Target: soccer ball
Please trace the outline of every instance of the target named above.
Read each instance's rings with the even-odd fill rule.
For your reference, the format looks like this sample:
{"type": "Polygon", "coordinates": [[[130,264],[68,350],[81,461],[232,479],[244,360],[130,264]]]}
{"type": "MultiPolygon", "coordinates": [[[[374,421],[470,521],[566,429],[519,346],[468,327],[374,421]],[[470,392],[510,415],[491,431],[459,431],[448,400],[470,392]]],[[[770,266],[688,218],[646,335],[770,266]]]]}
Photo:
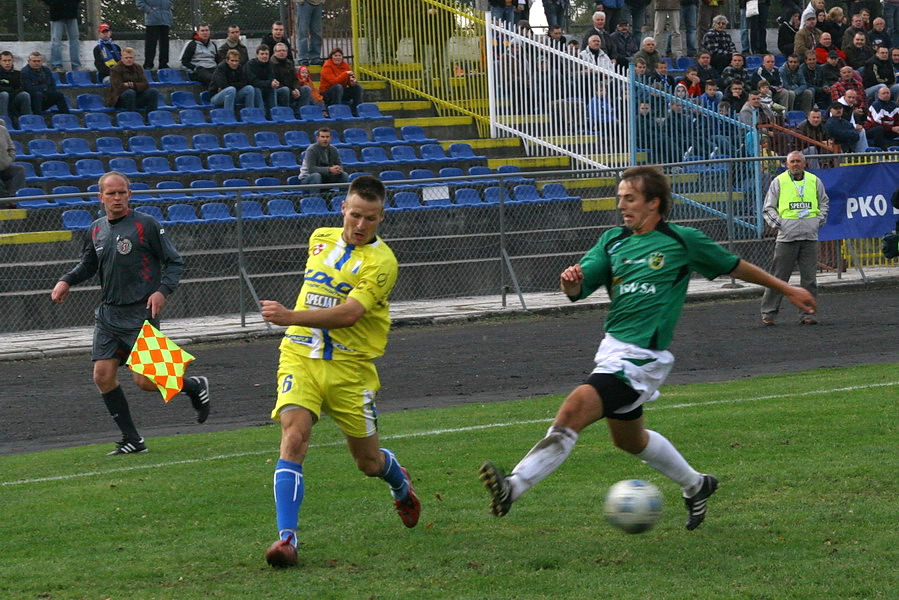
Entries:
{"type": "Polygon", "coordinates": [[[604,505],[604,513],[606,518],[611,524],[628,533],[641,533],[653,527],[660,517],[662,509],[662,497],[657,487],[650,483],[640,480],[623,480],[613,485],[606,494],[604,505]]]}

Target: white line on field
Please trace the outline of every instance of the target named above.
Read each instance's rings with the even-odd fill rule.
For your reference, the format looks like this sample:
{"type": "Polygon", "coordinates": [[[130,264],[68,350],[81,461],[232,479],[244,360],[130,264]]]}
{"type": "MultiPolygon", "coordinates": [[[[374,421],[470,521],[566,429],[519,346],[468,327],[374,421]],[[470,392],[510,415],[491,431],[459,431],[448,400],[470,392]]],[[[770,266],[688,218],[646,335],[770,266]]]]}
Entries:
{"type": "MultiPolygon", "coordinates": [[[[25,485],[30,484],[112,474],[213,461],[267,454],[273,455],[277,452],[274,447],[264,450],[250,451],[144,465],[137,465],[100,471],[91,471],[46,477],[7,481],[0,481],[0,487],[25,485]]],[[[899,385],[899,381],[880,383],[795,393],[715,400],[667,405],[654,405],[652,410],[675,409],[706,406],[720,404],[729,404],[776,399],[803,397],[899,385]]],[[[387,436],[383,436],[382,440],[391,440],[423,437],[488,429],[550,422],[552,419],[535,419],[444,429],[440,429],[387,436]]],[[[344,445],[344,440],[311,445],[313,447],[326,447],[344,445]]]]}

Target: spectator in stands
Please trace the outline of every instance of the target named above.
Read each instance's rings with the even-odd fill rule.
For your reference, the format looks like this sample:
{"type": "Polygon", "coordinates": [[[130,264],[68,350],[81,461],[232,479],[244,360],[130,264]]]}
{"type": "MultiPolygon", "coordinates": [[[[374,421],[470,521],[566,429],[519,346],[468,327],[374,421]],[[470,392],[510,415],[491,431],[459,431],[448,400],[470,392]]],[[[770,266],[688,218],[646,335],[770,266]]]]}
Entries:
{"type": "Polygon", "coordinates": [[[818,64],[825,64],[831,52],[836,52],[837,56],[843,61],[845,61],[846,57],[845,53],[840,49],[835,47],[829,33],[824,32],[820,35],[818,43],[815,48],[818,64]]]}
{"type": "Polygon", "coordinates": [[[849,25],[845,17],[843,9],[839,6],[835,6],[827,12],[827,16],[823,23],[818,27],[820,31],[829,33],[838,47],[841,43],[845,32],[849,25]]]}
{"type": "Polygon", "coordinates": [[[601,68],[610,70],[614,69],[614,65],[610,57],[603,50],[601,44],[601,39],[599,35],[594,34],[589,37],[587,41],[587,47],[579,54],[579,58],[597,66],[601,68]]]}
{"type": "Polygon", "coordinates": [[[609,124],[616,123],[618,119],[614,105],[608,100],[608,93],[604,84],[601,83],[597,88],[595,93],[588,101],[586,105],[586,118],[587,130],[591,132],[597,132],[602,131],[602,126],[609,124]]]}
{"type": "Polygon", "coordinates": [[[261,43],[266,45],[271,51],[276,43],[284,43],[288,48],[287,58],[293,61],[294,57],[289,40],[285,34],[285,28],[283,23],[279,21],[274,21],[271,27],[271,31],[262,38],[261,43]]]}
{"type": "Polygon", "coordinates": [[[718,91],[716,80],[706,80],[704,87],[704,93],[699,96],[697,101],[700,106],[716,113],[719,105],[723,98],[722,92],[718,91]]]}
{"type": "Polygon", "coordinates": [[[62,63],[62,36],[65,31],[69,44],[69,57],[72,70],[81,70],[80,51],[80,43],[78,25],[78,20],[80,16],[80,0],[43,0],[48,7],[49,11],[51,46],[50,66],[54,71],[63,72],[62,63]]]}
{"type": "Polygon", "coordinates": [[[869,104],[874,98],[881,87],[886,87],[890,89],[890,93],[895,97],[899,97],[899,84],[897,84],[895,73],[889,54],[889,49],[884,46],[879,46],[874,56],[865,65],[862,75],[863,84],[866,90],[866,97],[869,104]]]}
{"type": "Polygon", "coordinates": [[[512,30],[517,20],[517,9],[518,5],[515,0],[489,0],[490,11],[492,19],[499,22],[508,29],[512,30]]]}
{"type": "Polygon", "coordinates": [[[822,82],[822,71],[823,67],[819,67],[814,50],[808,50],[805,55],[805,61],[800,67],[800,71],[808,87],[812,91],[813,97],[813,101],[817,106],[822,107],[828,106],[831,101],[830,90],[829,86],[824,86],[822,82]]]}
{"type": "Polygon", "coordinates": [[[899,105],[893,101],[889,88],[884,86],[878,89],[876,98],[871,104],[864,127],[869,139],[879,139],[881,148],[885,150],[892,146],[899,146],[899,105]],[[880,134],[871,134],[876,130],[880,130],[880,134]]]}
{"type": "Polygon", "coordinates": [[[697,34],[698,10],[699,0],[680,0],[680,19],[683,26],[686,41],[683,45],[687,56],[694,57],[697,55],[697,34]]]}
{"type": "Polygon", "coordinates": [[[250,83],[246,71],[240,62],[241,56],[239,50],[233,49],[228,51],[226,58],[215,69],[208,89],[211,95],[210,103],[215,107],[221,107],[234,112],[236,102],[250,108],[263,107],[262,93],[250,83]]]}
{"type": "Polygon", "coordinates": [[[213,72],[217,66],[217,46],[210,38],[210,26],[206,23],[198,25],[191,41],[186,44],[182,52],[180,60],[181,64],[191,75],[193,79],[200,82],[204,87],[208,87],[211,81],[213,72]]]}
{"type": "Polygon", "coordinates": [[[662,126],[662,134],[665,140],[660,158],[665,162],[675,163],[684,161],[689,150],[694,146],[695,136],[695,130],[693,119],[685,112],[683,103],[677,100],[672,100],[669,105],[669,110],[664,119],[662,126]]]}
{"type": "Polygon", "coordinates": [[[688,96],[692,98],[697,98],[704,93],[704,88],[698,74],[698,69],[694,64],[686,68],[684,76],[680,79],[679,83],[685,86],[688,96]]]}
{"type": "Polygon", "coordinates": [[[795,54],[791,54],[780,68],[779,73],[784,88],[794,93],[794,107],[807,113],[811,108],[814,101],[814,94],[813,89],[809,86],[801,72],[801,64],[800,57],[795,54]]]}
{"type": "Polygon", "coordinates": [[[742,54],[734,52],[731,59],[730,65],[723,70],[721,78],[722,85],[728,87],[738,81],[746,84],[750,81],[751,75],[745,67],[745,62],[742,54]]]}
{"type": "Polygon", "coordinates": [[[13,54],[9,51],[1,51],[0,56],[0,115],[10,117],[26,114],[32,114],[31,98],[28,92],[24,91],[20,72],[14,68],[14,61],[13,54]]]}
{"type": "Polygon", "coordinates": [[[173,20],[173,0],[136,0],[137,7],[145,13],[145,54],[143,66],[144,70],[148,71],[152,69],[156,56],[157,45],[159,49],[159,56],[158,69],[169,68],[169,35],[173,20]]]}
{"type": "Polygon", "coordinates": [[[846,92],[850,90],[857,92],[858,110],[862,112],[861,118],[863,119],[867,109],[867,104],[865,90],[861,77],[853,68],[847,65],[840,68],[840,79],[831,86],[831,98],[835,101],[840,99],[845,96],[846,92]]]}
{"type": "Polygon", "coordinates": [[[895,47],[890,50],[891,61],[893,65],[894,72],[896,75],[897,81],[899,81],[899,48],[895,47]]]}
{"type": "Polygon", "coordinates": [[[570,39],[567,44],[567,52],[573,56],[578,56],[580,52],[580,42],[575,39],[570,39]]]}
{"type": "Polygon", "coordinates": [[[711,64],[711,54],[707,51],[704,50],[699,52],[697,59],[697,70],[701,81],[706,82],[713,79],[717,84],[719,82],[721,75],[720,71],[711,64]]]}
{"type": "Polygon", "coordinates": [[[711,58],[711,65],[721,73],[731,62],[733,55],[737,53],[736,47],[730,35],[726,30],[728,25],[728,19],[723,15],[716,15],[712,21],[712,28],[705,33],[700,44],[702,48],[710,54],[711,58]]]}
{"type": "Polygon", "coordinates": [[[610,35],[606,29],[606,15],[603,11],[598,11],[593,14],[591,27],[587,31],[582,38],[581,43],[581,47],[586,49],[589,38],[593,35],[599,35],[601,43],[601,48],[609,48],[610,46],[609,40],[610,35]]]}
{"type": "Polygon", "coordinates": [[[735,115],[739,114],[748,99],[748,94],[745,88],[745,84],[741,81],[738,80],[731,83],[731,85],[726,88],[723,94],[722,102],[726,101],[730,105],[731,113],[735,115]]]}
{"type": "Polygon", "coordinates": [[[786,88],[781,80],[780,73],[776,67],[775,59],[772,54],[766,54],[763,58],[762,64],[753,74],[750,80],[750,86],[758,89],[758,82],[763,79],[767,81],[771,86],[771,91],[773,96],[773,100],[784,107],[787,111],[793,110],[796,94],[791,90],[786,88]]]}
{"type": "Polygon", "coordinates": [[[785,13],[784,18],[780,22],[778,30],[777,47],[783,55],[788,56],[794,53],[796,35],[800,29],[799,12],[792,11],[789,15],[785,13]]]}
{"type": "MultiPolygon", "coordinates": [[[[25,186],[26,178],[25,169],[21,166],[13,164],[16,159],[16,150],[12,139],[4,123],[0,119],[0,181],[5,189],[0,192],[5,197],[14,197],[17,191],[25,186]]],[[[4,203],[0,208],[15,208],[15,201],[11,201],[4,203]]]]}
{"type": "Polygon", "coordinates": [[[611,34],[616,28],[624,4],[624,0],[603,0],[594,2],[595,9],[593,10],[604,12],[606,16],[606,20],[605,29],[611,34]]]}
{"type": "Polygon", "coordinates": [[[817,23],[817,18],[811,13],[806,19],[802,26],[796,33],[794,37],[794,53],[803,56],[810,50],[814,50],[818,43],[822,32],[816,27],[817,23]]]}
{"type": "Polygon", "coordinates": [[[319,91],[323,97],[326,105],[342,103],[350,105],[354,114],[356,114],[357,107],[362,102],[363,88],[357,81],[355,75],[348,62],[344,60],[342,48],[334,48],[325,62],[321,70],[319,91]]]}
{"type": "Polygon", "coordinates": [[[871,130],[873,140],[868,138],[864,125],[867,119],[867,109],[862,106],[861,94],[857,91],[853,89],[847,89],[842,97],[836,101],[845,106],[841,117],[850,123],[859,133],[859,139],[854,149],[857,152],[864,152],[867,147],[878,144],[882,133],[878,130],[871,130]]]}
{"type": "Polygon", "coordinates": [[[316,84],[311,77],[308,66],[304,65],[300,65],[297,70],[298,85],[300,86],[302,92],[304,88],[308,89],[309,97],[309,104],[313,104],[324,107],[323,98],[316,88],[316,84]]]}
{"type": "Polygon", "coordinates": [[[567,41],[563,35],[563,31],[561,27],[557,25],[550,25],[548,29],[548,33],[543,42],[548,46],[562,52],[566,52],[566,47],[567,41]]]}
{"type": "Polygon", "coordinates": [[[653,148],[657,145],[657,141],[661,133],[657,119],[652,113],[652,109],[650,103],[646,101],[640,101],[638,108],[638,112],[636,125],[637,149],[647,151],[646,162],[648,163],[659,162],[653,154],[653,148]]]}
{"type": "MultiPolygon", "coordinates": [[[[817,108],[813,108],[807,114],[807,118],[800,123],[796,128],[796,132],[814,141],[824,144],[830,143],[830,138],[824,128],[822,121],[822,111],[817,108]]],[[[815,146],[808,146],[802,150],[804,154],[820,154],[822,150],[815,146]]]]}
{"type": "Polygon", "coordinates": [[[247,47],[243,43],[241,39],[241,28],[237,24],[228,26],[227,36],[225,40],[217,50],[216,59],[219,64],[227,59],[228,54],[230,50],[234,50],[239,53],[241,66],[245,65],[249,60],[249,55],[247,47]]]}
{"type": "Polygon", "coordinates": [[[874,19],[871,30],[868,33],[868,44],[873,49],[883,46],[889,48],[891,43],[891,36],[886,27],[886,23],[882,16],[874,19]]]}
{"type": "Polygon", "coordinates": [[[655,72],[657,64],[660,62],[661,57],[656,45],[656,40],[652,37],[646,36],[642,41],[640,50],[634,56],[635,59],[641,59],[645,62],[647,73],[651,73],[655,72]]]}
{"type": "Polygon", "coordinates": [[[857,70],[863,69],[865,65],[873,56],[873,52],[867,44],[867,36],[863,33],[856,33],[852,40],[852,45],[844,49],[846,56],[846,64],[857,70]]]}
{"type": "Polygon", "coordinates": [[[112,41],[112,34],[110,26],[105,23],[98,25],[98,33],[99,37],[97,45],[93,50],[94,65],[97,71],[97,76],[98,82],[107,83],[111,67],[115,66],[121,59],[121,47],[112,41]]]}
{"type": "Polygon", "coordinates": [[[274,78],[274,74],[270,58],[270,49],[266,44],[262,43],[257,48],[255,58],[248,61],[244,67],[246,77],[249,83],[257,89],[257,99],[261,93],[262,105],[268,113],[275,104],[275,90],[278,86],[278,82],[274,78]]]}
{"type": "MultiPolygon", "coordinates": [[[[844,31],[843,36],[839,41],[839,47],[845,51],[854,44],[853,43],[856,33],[861,33],[865,35],[865,42],[867,45],[867,30],[864,25],[864,20],[860,14],[854,14],[851,18],[851,25],[844,31]]],[[[834,42],[837,43],[838,39],[834,38],[834,42]]]]}
{"type": "Polygon", "coordinates": [[[785,106],[775,102],[774,99],[770,83],[766,80],[763,79],[758,82],[756,88],[759,93],[761,101],[764,107],[777,114],[782,116],[785,111],[785,106]]]}
{"type": "Polygon", "coordinates": [[[322,16],[324,0],[307,0],[297,7],[297,60],[300,65],[321,65],[325,61],[321,58],[322,36],[322,16]]]}
{"type": "Polygon", "coordinates": [[[805,22],[806,17],[810,14],[814,14],[817,15],[817,13],[825,9],[825,0],[811,0],[807,6],[803,10],[801,18],[801,22],[805,22]]]}
{"type": "Polygon", "coordinates": [[[820,75],[820,79],[823,89],[828,90],[827,106],[833,100],[832,93],[832,87],[840,78],[840,72],[842,64],[837,51],[833,51],[828,56],[825,64],[819,66],[820,75]]]}
{"type": "Polygon", "coordinates": [[[560,31],[568,25],[568,13],[570,6],[570,0],[543,0],[543,9],[546,19],[549,28],[557,27],[560,31]]]}
{"type": "Polygon", "coordinates": [[[300,107],[309,104],[311,92],[307,87],[299,85],[296,69],[294,62],[287,57],[287,46],[280,42],[275,45],[271,61],[274,79],[278,84],[275,89],[277,106],[291,106],[295,113],[300,107]]]}
{"type": "Polygon", "coordinates": [[[122,50],[121,61],[110,69],[109,84],[106,101],[107,106],[133,111],[139,108],[149,112],[157,109],[159,100],[159,92],[150,86],[143,68],[135,63],[135,50],[127,47],[122,50]]]}
{"type": "Polygon", "coordinates": [[[684,52],[684,46],[681,33],[680,12],[680,0],[655,0],[655,6],[653,34],[660,46],[660,51],[665,51],[670,42],[670,51],[667,56],[682,56],[684,52]]]}
{"type": "Polygon", "coordinates": [[[636,54],[639,50],[640,46],[638,38],[632,31],[630,21],[623,19],[618,22],[616,27],[616,31],[610,35],[610,46],[607,52],[620,69],[626,69],[629,64],[630,58],[636,54]]]}
{"type": "Polygon", "coordinates": [[[656,70],[650,77],[653,87],[671,93],[676,84],[674,77],[668,74],[668,64],[664,61],[659,61],[656,66],[656,70]]]}
{"type": "Polygon", "coordinates": [[[774,113],[767,107],[762,102],[761,96],[758,90],[753,90],[748,93],[748,98],[746,102],[739,112],[739,120],[743,123],[749,126],[775,123],[776,119],[774,113]]]}
{"type": "Polygon", "coordinates": [[[58,90],[50,68],[43,65],[43,57],[40,52],[34,51],[28,56],[28,64],[21,70],[21,78],[23,90],[30,94],[32,114],[44,114],[45,110],[55,105],[60,113],[69,113],[68,104],[65,97],[58,90]]]}
{"type": "Polygon", "coordinates": [[[843,117],[844,110],[846,106],[839,102],[834,102],[830,105],[829,114],[829,118],[825,121],[824,126],[825,132],[828,138],[839,144],[841,152],[853,152],[857,146],[860,138],[860,131],[843,117]]]}
{"type": "Polygon", "coordinates": [[[750,44],[751,52],[757,55],[763,55],[768,53],[767,42],[766,38],[767,34],[767,21],[770,4],[770,0],[758,0],[758,14],[750,17],[747,13],[747,21],[749,29],[750,44]]]}
{"type": "MultiPolygon", "coordinates": [[[[299,177],[302,185],[313,185],[347,183],[349,179],[348,175],[344,172],[338,152],[331,144],[332,134],[330,128],[322,127],[316,133],[316,142],[312,144],[306,149],[299,177]]],[[[320,193],[320,188],[312,193],[320,193]]]]}

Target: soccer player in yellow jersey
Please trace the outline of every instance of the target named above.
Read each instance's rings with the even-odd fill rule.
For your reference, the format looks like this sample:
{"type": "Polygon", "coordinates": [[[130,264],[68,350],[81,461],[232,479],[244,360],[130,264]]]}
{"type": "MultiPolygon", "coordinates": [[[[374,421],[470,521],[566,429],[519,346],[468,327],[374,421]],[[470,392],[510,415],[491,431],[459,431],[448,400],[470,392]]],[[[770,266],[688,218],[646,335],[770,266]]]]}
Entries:
{"type": "Polygon", "coordinates": [[[293,311],[275,301],[263,300],[261,314],[266,321],[289,327],[280,346],[277,401],[270,417],[281,422],[280,458],[274,473],[274,491],[279,540],[267,550],[266,559],[274,567],[293,566],[297,561],[297,527],[304,489],[302,463],[308,449],[312,428],[324,410],[343,431],[357,466],[366,476],[383,478],[390,487],[396,509],[406,528],[416,526],[421,508],[408,474],[390,450],[379,447],[375,396],[380,387],[378,373],[372,361],[384,353],[390,323],[388,297],[396,281],[398,269],[396,258],[385,242],[377,237],[377,228],[384,218],[385,187],[376,177],[361,176],[353,182],[342,205],[343,227],[317,228],[310,237],[303,284],[293,311]]]}

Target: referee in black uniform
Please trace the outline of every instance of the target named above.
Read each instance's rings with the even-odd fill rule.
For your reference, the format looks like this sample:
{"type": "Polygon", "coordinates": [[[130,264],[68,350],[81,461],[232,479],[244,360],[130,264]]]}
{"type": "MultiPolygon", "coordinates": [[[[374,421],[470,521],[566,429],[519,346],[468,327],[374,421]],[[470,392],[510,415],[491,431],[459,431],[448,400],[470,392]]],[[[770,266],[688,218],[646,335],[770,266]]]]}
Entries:
{"type": "MultiPolygon", "coordinates": [[[[126,398],[117,378],[118,367],[125,363],[145,320],[159,328],[159,317],[168,296],[177,288],[183,268],[183,260],[159,223],[153,217],[129,209],[131,193],[129,179],[122,173],[110,171],[99,178],[99,199],[107,214],[93,222],[84,243],[79,264],[60,278],[51,293],[52,302],[62,303],[68,295],[71,286],[84,282],[99,272],[103,300],[95,312],[95,325],[92,354],[94,363],[93,378],[111,415],[122,433],[122,439],[108,456],[146,452],[147,447],[132,420],[126,398]]],[[[190,397],[200,423],[206,422],[209,412],[209,385],[207,377],[186,377],[182,391],[190,397]]],[[[134,382],[145,391],[157,391],[157,386],[143,375],[133,373],[134,382]]]]}

